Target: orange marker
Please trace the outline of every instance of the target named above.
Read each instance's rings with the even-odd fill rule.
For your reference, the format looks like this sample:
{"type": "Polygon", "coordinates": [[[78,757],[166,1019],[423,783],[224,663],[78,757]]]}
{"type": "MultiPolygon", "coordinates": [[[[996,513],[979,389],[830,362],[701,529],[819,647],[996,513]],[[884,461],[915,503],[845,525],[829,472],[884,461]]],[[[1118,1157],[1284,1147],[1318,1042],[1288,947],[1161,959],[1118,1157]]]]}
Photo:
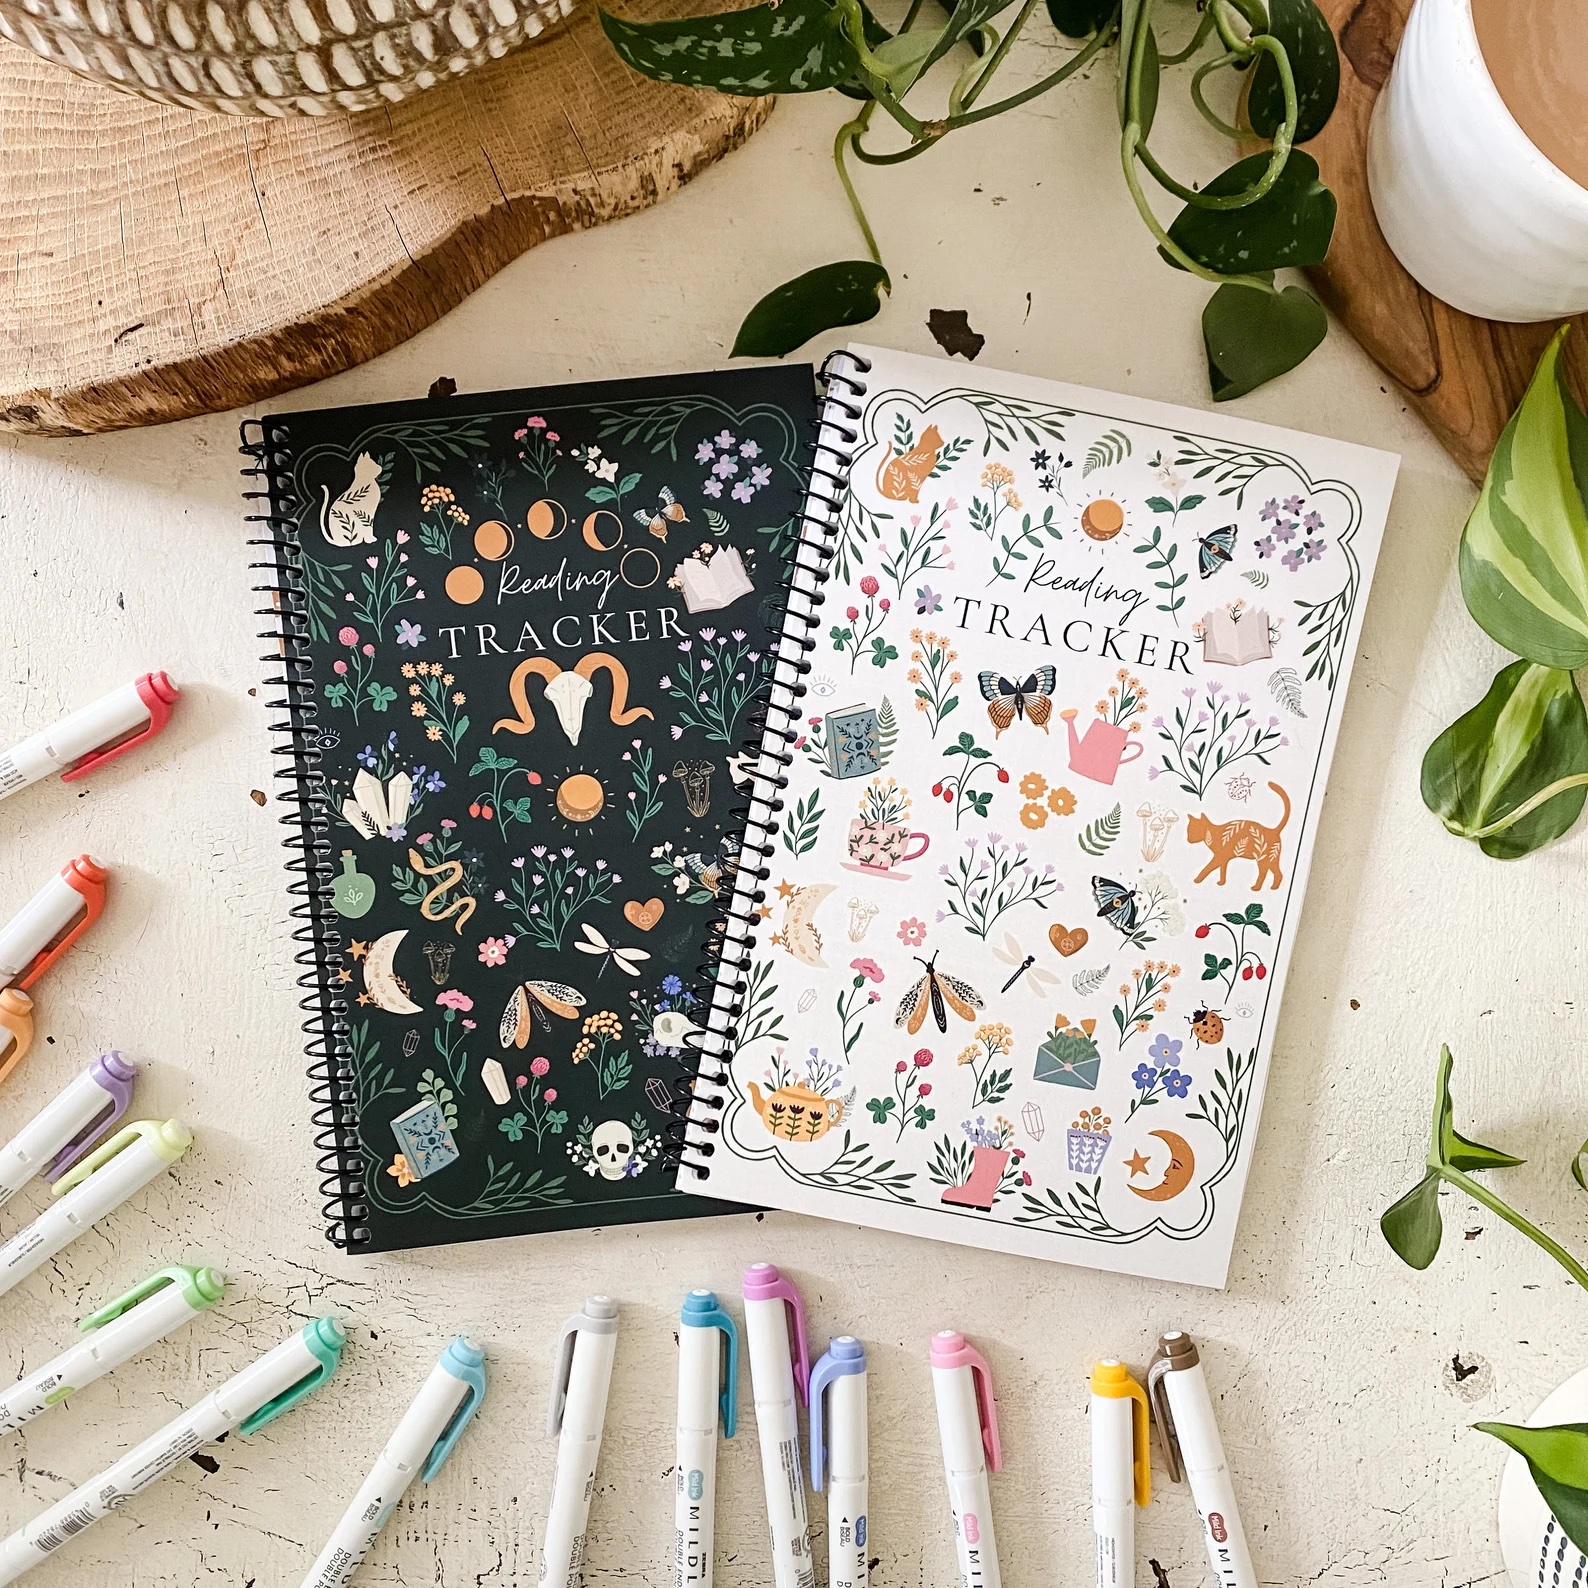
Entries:
{"type": "Polygon", "coordinates": [[[4,1081],[29,1050],[34,1033],[34,1005],[30,995],[14,987],[0,990],[0,1084],[4,1081]]]}
{"type": "Polygon", "coordinates": [[[56,877],[51,878],[0,932],[0,988],[29,988],[103,912],[108,871],[86,853],[69,862],[56,877]]]}

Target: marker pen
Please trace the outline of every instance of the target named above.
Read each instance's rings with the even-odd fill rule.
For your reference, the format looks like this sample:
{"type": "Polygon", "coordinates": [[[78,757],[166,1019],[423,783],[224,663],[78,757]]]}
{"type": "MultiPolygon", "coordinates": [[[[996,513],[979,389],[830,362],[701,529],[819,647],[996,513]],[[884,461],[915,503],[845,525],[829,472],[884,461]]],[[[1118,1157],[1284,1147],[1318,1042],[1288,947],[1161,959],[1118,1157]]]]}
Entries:
{"type": "Polygon", "coordinates": [[[0,1543],[0,1588],[14,1582],[62,1546],[172,1470],[196,1450],[238,1428],[247,1435],[277,1418],[326,1381],[336,1369],[346,1337],[334,1319],[323,1317],[313,1321],[51,1507],[0,1543]]]}
{"type": "Polygon", "coordinates": [[[1241,1522],[1209,1391],[1194,1340],[1181,1330],[1162,1335],[1148,1375],[1148,1388],[1158,1423],[1171,1481],[1186,1476],[1202,1523],[1206,1549],[1218,1588],[1257,1588],[1257,1579],[1241,1522]]]}
{"type": "Polygon", "coordinates": [[[868,1487],[867,1362],[860,1340],[842,1335],[832,1340],[829,1349],[812,1370],[809,1387],[812,1488],[818,1491],[828,1487],[828,1551],[830,1588],[864,1588],[868,1580],[868,1487]]]}
{"type": "Polygon", "coordinates": [[[774,1588],[814,1588],[814,1573],[800,1450],[796,1398],[807,1400],[809,1377],[809,1352],[802,1301],[795,1287],[771,1263],[751,1264],[744,1276],[745,1329],[770,1529],[774,1588]]]}
{"type": "Polygon", "coordinates": [[[38,1113],[0,1151],[0,1206],[40,1172],[56,1178],[102,1137],[125,1112],[131,1099],[137,1067],[114,1051],[103,1054],[38,1113]]]}
{"type": "Polygon", "coordinates": [[[736,1326],[711,1290],[696,1289],[687,1294],[681,1312],[675,1483],[675,1588],[711,1588],[713,1569],[717,1426],[720,1413],[724,1437],[735,1435],[739,1344],[736,1326]]]}
{"type": "Polygon", "coordinates": [[[82,1320],[79,1326],[84,1338],[0,1394],[0,1434],[9,1433],[197,1317],[221,1298],[226,1280],[212,1269],[176,1265],[160,1270],[133,1289],[82,1320]]]}
{"type": "Polygon", "coordinates": [[[958,1553],[962,1588],[1001,1588],[987,1472],[1001,1470],[1001,1450],[990,1370],[985,1360],[958,1331],[942,1331],[931,1338],[930,1359],[948,1489],[958,1553]]]}
{"type": "Polygon", "coordinates": [[[359,1568],[393,1510],[417,1475],[428,1484],[442,1467],[482,1402],[485,1386],[482,1347],[462,1335],[451,1342],[403,1416],[303,1583],[302,1588],[344,1588],[359,1568]]]}
{"type": "Polygon", "coordinates": [[[616,1304],[606,1296],[590,1297],[582,1311],[565,1321],[562,1330],[548,1416],[548,1433],[559,1438],[551,1501],[544,1536],[539,1580],[544,1588],[578,1588],[582,1580],[587,1526],[617,1344],[618,1316],[616,1304]]]}
{"type": "Polygon", "coordinates": [[[34,1034],[34,1002],[28,994],[15,987],[0,989],[0,1082],[4,1081],[29,1050],[34,1034]]]}
{"type": "Polygon", "coordinates": [[[76,780],[156,735],[167,724],[179,691],[164,672],[145,674],[27,738],[0,755],[0,800],[58,771],[65,782],[76,780]]]}
{"type": "Polygon", "coordinates": [[[1148,1504],[1150,1497],[1150,1465],[1148,1449],[1148,1404],[1146,1392],[1119,1361],[1103,1360],[1096,1364],[1091,1379],[1091,1419],[1093,1512],[1096,1553],[1096,1588],[1133,1588],[1135,1507],[1148,1504]]]}
{"type": "Polygon", "coordinates": [[[49,880],[0,931],[0,987],[29,988],[103,912],[108,871],[86,853],[71,861],[49,880]]]}
{"type": "Polygon", "coordinates": [[[60,1198],[0,1250],[0,1295],[6,1292],[178,1160],[193,1140],[191,1131],[176,1118],[162,1122],[140,1120],[123,1128],[55,1183],[52,1194],[60,1198]]]}

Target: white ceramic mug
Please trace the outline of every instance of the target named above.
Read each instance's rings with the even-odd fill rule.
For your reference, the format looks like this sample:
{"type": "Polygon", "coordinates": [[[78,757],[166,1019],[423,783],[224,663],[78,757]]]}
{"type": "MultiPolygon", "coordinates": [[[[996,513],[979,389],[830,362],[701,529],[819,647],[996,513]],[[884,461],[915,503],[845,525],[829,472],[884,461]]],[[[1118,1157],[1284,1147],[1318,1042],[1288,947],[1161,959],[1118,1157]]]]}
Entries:
{"type": "MultiPolygon", "coordinates": [[[[1583,1581],[1588,1572],[1588,1560],[1564,1536],[1533,1481],[1523,1457],[1513,1451],[1507,1459],[1500,1490],[1499,1525],[1501,1549],[1514,1588],[1563,1588],[1583,1581]]],[[[1531,1427],[1583,1421],[1588,1414],[1588,1369],[1573,1376],[1551,1393],[1525,1421],[1531,1427]]]]}
{"type": "Polygon", "coordinates": [[[1588,191],[1569,178],[1532,144],[1503,101],[1481,54],[1469,0],[1416,0],[1389,80],[1375,106],[1368,147],[1369,188],[1379,225],[1392,250],[1411,275],[1433,295],[1470,314],[1512,323],[1544,320],[1588,310],[1588,191]]]}

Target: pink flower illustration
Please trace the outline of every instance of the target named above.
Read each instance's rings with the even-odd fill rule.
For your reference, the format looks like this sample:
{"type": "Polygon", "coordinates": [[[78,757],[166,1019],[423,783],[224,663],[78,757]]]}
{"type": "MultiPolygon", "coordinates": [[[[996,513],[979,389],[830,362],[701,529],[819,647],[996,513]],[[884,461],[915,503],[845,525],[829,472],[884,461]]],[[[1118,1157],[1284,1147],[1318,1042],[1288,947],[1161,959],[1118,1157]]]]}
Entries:
{"type": "Polygon", "coordinates": [[[456,988],[449,988],[438,995],[436,999],[438,1006],[463,1013],[473,1009],[473,999],[456,988]]]}
{"type": "Polygon", "coordinates": [[[856,971],[863,977],[875,983],[880,983],[884,978],[884,974],[880,966],[873,959],[866,957],[860,957],[851,961],[850,968],[856,971]]]}
{"type": "Polygon", "coordinates": [[[538,1078],[545,1076],[550,1070],[550,1060],[543,1056],[537,1056],[532,1060],[530,1068],[532,1075],[538,1078]]]}
{"type": "Polygon", "coordinates": [[[557,1098],[557,1092],[555,1088],[546,1088],[544,1095],[546,1103],[554,1103],[557,1098]]]}
{"type": "Polygon", "coordinates": [[[359,639],[358,631],[353,626],[345,626],[338,632],[338,639],[341,644],[350,648],[357,646],[359,639]]]}
{"type": "Polygon", "coordinates": [[[508,946],[503,939],[490,936],[479,945],[478,956],[480,962],[488,966],[501,966],[507,958],[508,946]]]}
{"type": "Polygon", "coordinates": [[[861,579],[860,584],[861,592],[868,597],[875,596],[880,588],[879,581],[873,576],[867,575],[861,579]]]}
{"type": "Polygon", "coordinates": [[[912,917],[901,920],[897,932],[898,940],[911,948],[923,946],[928,931],[925,924],[917,918],[912,917]]]}

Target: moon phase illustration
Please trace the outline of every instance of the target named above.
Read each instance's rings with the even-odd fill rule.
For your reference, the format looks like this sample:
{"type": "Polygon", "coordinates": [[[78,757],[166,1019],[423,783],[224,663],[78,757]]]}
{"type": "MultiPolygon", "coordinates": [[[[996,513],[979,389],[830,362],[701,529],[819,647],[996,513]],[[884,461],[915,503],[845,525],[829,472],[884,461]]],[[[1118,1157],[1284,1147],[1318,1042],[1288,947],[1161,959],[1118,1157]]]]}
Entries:
{"type": "Polygon", "coordinates": [[[1107,498],[1100,498],[1089,503],[1082,513],[1081,526],[1086,535],[1094,541],[1105,542],[1113,539],[1124,526],[1124,511],[1118,502],[1107,498]]]}
{"type": "Polygon", "coordinates": [[[1168,1201],[1182,1193],[1190,1183],[1195,1173],[1195,1155],[1188,1142],[1177,1133],[1167,1130],[1157,1130],[1149,1134],[1165,1144],[1169,1150],[1170,1162],[1159,1185],[1145,1189],[1129,1186],[1130,1190],[1137,1196],[1150,1201],[1168,1201]]]}
{"type": "Polygon", "coordinates": [[[835,889],[833,884],[813,884],[794,889],[785,902],[785,913],[783,930],[778,939],[791,955],[800,963],[816,968],[827,968],[822,955],[822,936],[813,919],[817,908],[835,889]]]}
{"type": "Polygon", "coordinates": [[[364,962],[364,977],[367,991],[381,1009],[397,1014],[409,1015],[421,1012],[421,1007],[409,998],[393,969],[393,961],[396,950],[407,933],[406,928],[390,932],[377,939],[370,947],[364,962]]]}

